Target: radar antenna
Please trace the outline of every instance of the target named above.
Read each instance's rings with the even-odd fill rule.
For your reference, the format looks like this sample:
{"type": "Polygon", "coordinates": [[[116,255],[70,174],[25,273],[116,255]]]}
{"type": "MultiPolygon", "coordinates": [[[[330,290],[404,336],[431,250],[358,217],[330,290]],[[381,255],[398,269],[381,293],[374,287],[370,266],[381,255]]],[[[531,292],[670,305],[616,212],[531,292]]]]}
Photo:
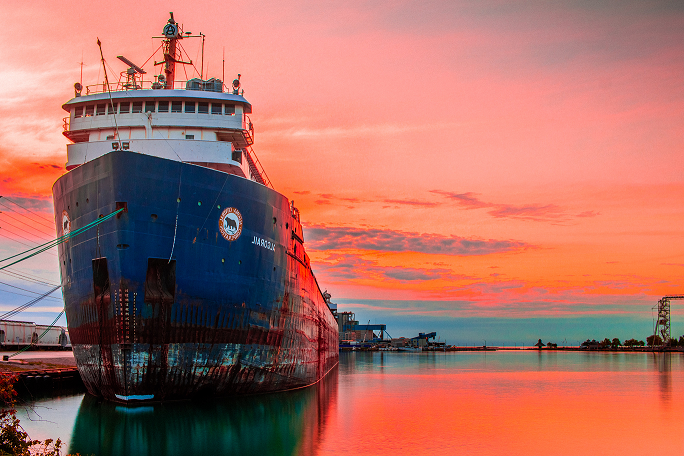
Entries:
{"type": "Polygon", "coordinates": [[[143,88],[138,83],[137,74],[143,75],[147,72],[130,60],[123,56],[120,55],[116,57],[130,67],[125,71],[126,75],[126,82],[124,86],[127,90],[130,89],[135,90],[143,88]]]}

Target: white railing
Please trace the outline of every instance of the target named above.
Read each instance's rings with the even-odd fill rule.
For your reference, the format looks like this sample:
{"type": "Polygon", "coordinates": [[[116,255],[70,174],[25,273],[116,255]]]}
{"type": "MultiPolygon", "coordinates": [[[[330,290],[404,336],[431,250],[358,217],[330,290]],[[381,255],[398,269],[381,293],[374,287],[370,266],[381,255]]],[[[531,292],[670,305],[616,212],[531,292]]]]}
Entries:
{"type": "MultiPolygon", "coordinates": [[[[123,81],[117,82],[110,82],[109,84],[101,83],[89,85],[85,87],[85,95],[87,95],[111,92],[137,90],[150,90],[156,88],[161,89],[164,85],[154,81],[139,80],[132,83],[123,81]]],[[[174,81],[174,89],[186,89],[187,81],[174,81]]],[[[227,85],[223,83],[223,93],[231,93],[227,85]]],[[[239,95],[243,95],[243,91],[241,90],[239,95]]],[[[202,91],[202,89],[191,89],[194,90],[202,91]]]]}

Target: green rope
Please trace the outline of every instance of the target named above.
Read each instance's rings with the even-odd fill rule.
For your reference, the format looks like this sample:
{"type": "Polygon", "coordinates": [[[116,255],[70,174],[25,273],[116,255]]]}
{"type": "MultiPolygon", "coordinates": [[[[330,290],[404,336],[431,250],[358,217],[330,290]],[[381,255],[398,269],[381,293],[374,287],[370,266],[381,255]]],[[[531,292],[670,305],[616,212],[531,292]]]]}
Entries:
{"type": "Polygon", "coordinates": [[[8,359],[26,351],[30,348],[36,345],[38,340],[41,340],[47,333],[55,324],[60,317],[65,313],[65,309],[63,309],[60,313],[55,319],[39,337],[35,343],[32,341],[29,345],[25,347],[13,354],[8,356],[8,359]]]}
{"type": "Polygon", "coordinates": [[[79,234],[96,226],[113,217],[125,209],[122,208],[106,216],[99,218],[83,227],[73,231],[65,235],[59,237],[53,240],[1,260],[0,262],[4,262],[13,258],[27,254],[33,251],[30,255],[24,257],[4,266],[0,267],[0,270],[4,269],[46,251],[66,241],[79,234]]]}

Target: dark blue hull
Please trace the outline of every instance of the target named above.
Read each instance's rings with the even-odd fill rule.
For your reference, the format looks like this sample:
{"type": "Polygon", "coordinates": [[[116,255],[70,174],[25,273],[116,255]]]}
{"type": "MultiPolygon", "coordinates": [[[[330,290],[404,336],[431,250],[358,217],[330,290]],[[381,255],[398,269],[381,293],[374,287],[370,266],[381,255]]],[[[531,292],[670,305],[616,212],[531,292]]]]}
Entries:
{"type": "Polygon", "coordinates": [[[72,231],[122,207],[122,213],[60,245],[59,257],[68,324],[75,357],[82,377],[90,393],[119,401],[180,399],[198,395],[220,395],[289,389],[314,384],[336,365],[338,358],[338,327],[320,291],[301,244],[301,227],[285,196],[250,180],[207,168],[129,152],[113,152],[85,164],[62,176],[52,188],[59,236],[65,228],[72,231]]]}

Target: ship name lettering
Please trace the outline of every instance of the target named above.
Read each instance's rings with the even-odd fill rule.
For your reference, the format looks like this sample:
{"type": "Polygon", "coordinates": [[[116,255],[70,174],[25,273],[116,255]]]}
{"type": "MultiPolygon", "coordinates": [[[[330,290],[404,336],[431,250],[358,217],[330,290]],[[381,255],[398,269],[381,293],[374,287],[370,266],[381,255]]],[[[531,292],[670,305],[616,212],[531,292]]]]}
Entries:
{"type": "Polygon", "coordinates": [[[259,246],[268,250],[275,251],[275,243],[258,237],[254,236],[252,244],[259,246]]]}

